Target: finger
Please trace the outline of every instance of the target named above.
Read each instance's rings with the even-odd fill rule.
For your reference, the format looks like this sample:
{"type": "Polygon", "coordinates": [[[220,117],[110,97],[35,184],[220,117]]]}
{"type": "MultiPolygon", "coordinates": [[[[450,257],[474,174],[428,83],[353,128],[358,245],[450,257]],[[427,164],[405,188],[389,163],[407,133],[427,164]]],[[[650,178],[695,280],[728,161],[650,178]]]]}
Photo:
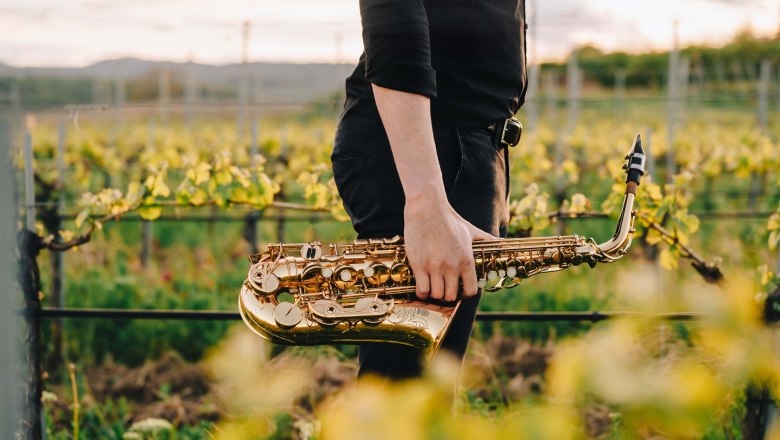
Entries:
{"type": "Polygon", "coordinates": [[[430,280],[429,276],[426,272],[420,271],[420,273],[415,272],[416,295],[419,299],[424,300],[428,298],[430,291],[430,280]]]}
{"type": "Polygon", "coordinates": [[[437,275],[431,274],[430,281],[431,286],[430,293],[431,298],[439,300],[443,298],[444,292],[444,280],[441,275],[437,275]]]}
{"type": "Polygon", "coordinates": [[[471,236],[473,241],[476,240],[492,240],[499,238],[480,229],[468,222],[466,222],[468,230],[471,236]]]}
{"type": "Polygon", "coordinates": [[[474,265],[470,265],[465,268],[461,274],[461,278],[463,282],[463,298],[469,298],[475,296],[477,293],[477,282],[475,266],[474,265]]]}
{"type": "Polygon", "coordinates": [[[444,289],[444,300],[450,302],[454,301],[457,299],[459,287],[460,287],[458,282],[460,277],[460,274],[456,272],[446,273],[444,280],[445,284],[444,289]]]}

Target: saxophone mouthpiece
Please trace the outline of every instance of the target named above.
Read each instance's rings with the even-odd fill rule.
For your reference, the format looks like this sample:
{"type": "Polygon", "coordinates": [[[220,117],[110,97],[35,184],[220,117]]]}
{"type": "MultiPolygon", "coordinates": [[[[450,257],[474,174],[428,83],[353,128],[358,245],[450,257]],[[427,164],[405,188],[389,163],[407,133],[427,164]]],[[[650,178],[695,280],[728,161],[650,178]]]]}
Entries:
{"type": "Polygon", "coordinates": [[[626,162],[623,167],[626,173],[627,192],[634,194],[636,194],[636,188],[640,183],[641,178],[645,172],[646,156],[642,147],[641,135],[637,134],[632,147],[628,154],[625,156],[626,162]]]}

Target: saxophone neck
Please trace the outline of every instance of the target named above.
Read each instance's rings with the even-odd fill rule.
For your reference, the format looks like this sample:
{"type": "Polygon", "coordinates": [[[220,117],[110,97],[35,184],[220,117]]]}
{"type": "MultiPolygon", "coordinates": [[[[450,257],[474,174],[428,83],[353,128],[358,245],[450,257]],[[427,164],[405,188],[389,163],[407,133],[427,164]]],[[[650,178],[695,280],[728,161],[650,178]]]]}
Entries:
{"type": "Polygon", "coordinates": [[[598,249],[602,252],[606,260],[613,260],[622,257],[626,252],[631,243],[632,236],[634,232],[634,221],[636,213],[633,209],[637,188],[645,171],[646,157],[642,147],[641,136],[637,134],[633,146],[625,158],[627,162],[623,165],[626,175],[626,187],[625,194],[615,233],[609,241],[598,245],[598,249]]]}

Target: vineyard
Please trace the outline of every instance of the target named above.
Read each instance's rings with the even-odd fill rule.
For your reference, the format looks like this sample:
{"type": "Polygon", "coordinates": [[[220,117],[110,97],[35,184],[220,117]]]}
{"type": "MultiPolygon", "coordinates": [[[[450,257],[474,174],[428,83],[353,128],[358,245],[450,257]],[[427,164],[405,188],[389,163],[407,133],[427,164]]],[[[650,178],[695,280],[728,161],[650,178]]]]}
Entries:
{"type": "MultiPolygon", "coordinates": [[[[510,290],[486,293],[462,374],[454,413],[448,403],[459,368],[443,357],[430,367],[426,379],[397,385],[368,381],[355,383],[356,349],[352,346],[284,348],[255,338],[236,318],[236,298],[247,269],[246,257],[272,242],[351,242],[355,237],[332,180],[330,157],[339,107],[329,99],[314,105],[260,112],[260,108],[200,109],[193,116],[176,108],[76,106],[64,111],[15,112],[0,133],[13,145],[22,276],[18,307],[28,312],[27,341],[40,347],[40,357],[29,373],[42,379],[43,426],[48,438],[144,439],[149,438],[366,438],[367,431],[379,438],[745,438],[770,417],[769,398],[780,392],[780,368],[777,358],[778,245],[780,241],[780,120],[765,91],[716,99],[701,95],[660,97],[658,91],[642,89],[617,97],[595,86],[565,100],[543,91],[518,115],[527,126],[520,145],[511,150],[511,237],[578,234],[603,241],[612,234],[624,192],[623,158],[637,132],[643,137],[648,172],[638,191],[635,241],[627,257],[614,264],[535,277],[510,290]],[[490,312],[522,312],[503,320],[491,319],[490,312]],[[114,318],[106,310],[139,312],[114,318]],[[154,311],[171,313],[155,320],[154,311]]],[[[768,435],[780,436],[777,422],[768,435]]]]}

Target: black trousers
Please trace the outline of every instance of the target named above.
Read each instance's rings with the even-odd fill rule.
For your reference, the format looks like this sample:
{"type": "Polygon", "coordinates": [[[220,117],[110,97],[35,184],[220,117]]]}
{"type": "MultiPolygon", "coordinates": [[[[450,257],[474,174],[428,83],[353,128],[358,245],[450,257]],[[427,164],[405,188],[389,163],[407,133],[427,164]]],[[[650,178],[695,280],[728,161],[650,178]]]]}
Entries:
{"type": "MultiPolygon", "coordinates": [[[[403,235],[405,198],[387,137],[380,120],[348,118],[342,116],[336,134],[333,153],[331,157],[336,185],[359,238],[379,238],[403,235]]],[[[463,218],[479,228],[494,235],[505,237],[508,220],[509,169],[507,147],[497,147],[487,129],[447,127],[439,124],[434,126],[434,136],[445,188],[450,204],[463,218]]],[[[360,375],[374,374],[393,379],[417,377],[422,373],[422,353],[414,348],[390,343],[372,343],[359,346],[360,375]]],[[[462,359],[465,353],[480,299],[479,295],[463,301],[442,343],[442,348],[462,359]]]]}

